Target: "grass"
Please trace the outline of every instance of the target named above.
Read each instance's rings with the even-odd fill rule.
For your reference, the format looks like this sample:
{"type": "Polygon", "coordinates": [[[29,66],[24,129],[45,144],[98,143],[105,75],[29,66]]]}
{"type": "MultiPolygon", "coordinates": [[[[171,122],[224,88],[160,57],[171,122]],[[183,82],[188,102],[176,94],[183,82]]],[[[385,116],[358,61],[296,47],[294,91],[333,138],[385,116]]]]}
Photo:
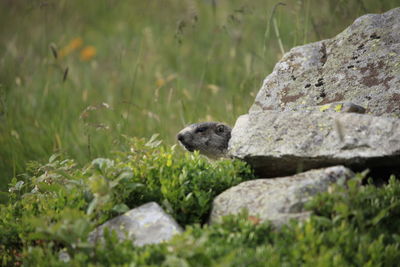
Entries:
{"type": "Polygon", "coordinates": [[[0,131],[0,189],[6,189],[8,181],[23,170],[29,160],[45,161],[53,152],[60,152],[77,159],[82,165],[95,157],[106,156],[119,147],[122,135],[147,137],[157,132],[166,144],[175,144],[175,133],[186,124],[206,120],[224,121],[232,125],[239,115],[247,112],[263,80],[284,52],[294,46],[334,36],[346,27],[356,18],[365,13],[380,13],[396,6],[396,0],[374,0],[322,1],[313,0],[285,1],[285,5],[279,5],[277,1],[245,0],[219,1],[119,1],[111,0],[93,1],[63,0],[36,1],[9,1],[0,2],[0,131]]]}

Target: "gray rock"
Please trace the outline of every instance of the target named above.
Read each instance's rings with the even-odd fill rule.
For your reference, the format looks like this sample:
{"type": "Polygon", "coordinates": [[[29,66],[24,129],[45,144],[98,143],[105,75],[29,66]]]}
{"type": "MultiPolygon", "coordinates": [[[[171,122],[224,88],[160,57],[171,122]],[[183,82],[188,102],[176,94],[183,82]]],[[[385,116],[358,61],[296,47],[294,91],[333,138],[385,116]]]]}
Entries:
{"type": "Polygon", "coordinates": [[[214,199],[212,212],[210,218],[211,223],[220,221],[221,217],[230,214],[239,214],[244,208],[248,210],[250,216],[257,216],[261,221],[268,220],[278,226],[288,222],[291,219],[296,219],[303,220],[309,217],[309,212],[304,211],[304,203],[308,201],[315,194],[326,191],[332,183],[342,183],[354,176],[353,172],[342,166],[329,167],[331,168],[314,170],[287,177],[271,179],[260,179],[244,182],[223,192],[214,199]]]}
{"type": "Polygon", "coordinates": [[[360,17],[349,27],[334,38],[293,48],[277,63],[273,71],[264,81],[263,85],[256,98],[255,102],[251,108],[250,113],[266,110],[303,110],[311,106],[323,105],[329,103],[341,101],[349,101],[366,108],[366,114],[400,117],[400,7],[381,14],[370,14],[360,17]]]}
{"type": "Polygon", "coordinates": [[[151,202],[129,211],[124,214],[110,220],[95,229],[89,236],[89,242],[95,242],[103,239],[104,228],[109,228],[110,231],[115,231],[120,239],[131,239],[135,245],[140,246],[158,243],[169,240],[174,235],[182,232],[181,228],[170,215],[166,214],[158,204],[154,202],[151,202]]]}
{"type": "Polygon", "coordinates": [[[272,111],[266,110],[239,117],[232,131],[232,138],[230,139],[228,151],[232,156],[247,161],[261,177],[271,177],[287,175],[311,169],[337,165],[344,165],[358,170],[373,167],[400,166],[400,120],[388,117],[380,117],[362,114],[350,113],[326,113],[315,111],[272,111]]]}

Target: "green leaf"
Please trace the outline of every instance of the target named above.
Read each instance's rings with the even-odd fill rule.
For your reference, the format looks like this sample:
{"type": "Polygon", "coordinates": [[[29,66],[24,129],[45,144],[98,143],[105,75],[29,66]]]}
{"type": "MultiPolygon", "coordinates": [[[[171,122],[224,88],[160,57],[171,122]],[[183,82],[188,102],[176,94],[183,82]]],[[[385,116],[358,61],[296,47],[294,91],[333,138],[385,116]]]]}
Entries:
{"type": "Polygon", "coordinates": [[[90,215],[92,214],[96,207],[98,203],[98,198],[94,198],[89,205],[87,209],[87,214],[90,215]]]}
{"type": "Polygon", "coordinates": [[[153,134],[150,139],[145,145],[152,148],[158,147],[162,142],[161,140],[157,140],[157,139],[159,135],[160,134],[153,134]]]}
{"type": "Polygon", "coordinates": [[[14,186],[9,188],[9,192],[20,191],[22,188],[24,184],[24,181],[18,181],[14,186]]]}
{"type": "Polygon", "coordinates": [[[49,159],[49,163],[54,163],[61,155],[58,153],[51,155],[49,159]]]}
{"type": "Polygon", "coordinates": [[[130,209],[127,205],[123,203],[118,203],[120,204],[116,204],[112,209],[114,211],[120,214],[123,213],[124,213],[130,210],[130,209]]]}
{"type": "Polygon", "coordinates": [[[97,158],[92,161],[92,166],[97,170],[103,174],[105,174],[107,170],[108,169],[114,166],[114,161],[109,159],[103,158],[97,158]]]}

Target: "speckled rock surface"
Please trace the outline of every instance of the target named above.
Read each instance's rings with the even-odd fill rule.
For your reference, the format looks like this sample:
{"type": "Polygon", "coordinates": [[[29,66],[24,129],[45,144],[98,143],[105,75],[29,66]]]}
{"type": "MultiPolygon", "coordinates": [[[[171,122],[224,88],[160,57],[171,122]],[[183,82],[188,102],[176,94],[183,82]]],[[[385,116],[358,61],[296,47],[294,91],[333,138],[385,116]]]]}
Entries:
{"type": "Polygon", "coordinates": [[[212,212],[210,218],[211,223],[219,221],[222,216],[230,214],[237,214],[244,208],[248,210],[249,215],[257,217],[262,220],[270,220],[274,224],[279,226],[287,222],[291,219],[298,219],[302,220],[309,217],[309,213],[304,211],[303,207],[304,203],[317,193],[327,191],[329,186],[333,183],[342,182],[350,178],[354,175],[351,171],[342,166],[335,166],[330,168],[314,170],[287,177],[271,179],[260,179],[244,182],[222,193],[214,199],[212,212]]]}
{"type": "Polygon", "coordinates": [[[166,214],[158,204],[154,202],[151,202],[129,211],[124,214],[110,220],[98,227],[90,234],[89,239],[90,242],[94,242],[102,240],[103,234],[106,227],[111,231],[115,231],[120,239],[131,239],[135,245],[141,246],[147,244],[154,244],[169,240],[174,235],[182,232],[181,228],[170,215],[166,214]]]}
{"type": "Polygon", "coordinates": [[[272,177],[288,175],[311,169],[339,165],[344,165],[359,170],[367,168],[385,166],[400,167],[400,119],[353,113],[343,113],[311,111],[275,111],[265,110],[244,115],[238,118],[232,132],[228,150],[231,155],[244,160],[254,167],[260,177],[272,177]]]}
{"type": "Polygon", "coordinates": [[[366,114],[400,117],[400,7],[381,14],[370,14],[360,17],[348,28],[334,38],[293,48],[276,65],[273,71],[264,81],[263,85],[256,98],[255,102],[251,108],[250,113],[266,110],[302,110],[310,106],[314,106],[341,101],[349,101],[366,108],[366,114]]]}

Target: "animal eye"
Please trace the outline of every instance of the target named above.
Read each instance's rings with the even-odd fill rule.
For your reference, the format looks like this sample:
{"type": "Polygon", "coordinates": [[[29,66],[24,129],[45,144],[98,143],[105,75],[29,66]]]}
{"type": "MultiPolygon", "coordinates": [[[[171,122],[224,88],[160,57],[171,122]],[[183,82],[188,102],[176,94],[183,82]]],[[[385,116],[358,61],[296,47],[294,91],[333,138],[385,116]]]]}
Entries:
{"type": "Polygon", "coordinates": [[[225,130],[223,125],[218,125],[220,126],[217,126],[216,131],[219,133],[225,132],[223,131],[225,130]]]}
{"type": "Polygon", "coordinates": [[[201,133],[206,131],[208,129],[205,127],[201,127],[197,128],[195,132],[197,133],[201,133]]]}

